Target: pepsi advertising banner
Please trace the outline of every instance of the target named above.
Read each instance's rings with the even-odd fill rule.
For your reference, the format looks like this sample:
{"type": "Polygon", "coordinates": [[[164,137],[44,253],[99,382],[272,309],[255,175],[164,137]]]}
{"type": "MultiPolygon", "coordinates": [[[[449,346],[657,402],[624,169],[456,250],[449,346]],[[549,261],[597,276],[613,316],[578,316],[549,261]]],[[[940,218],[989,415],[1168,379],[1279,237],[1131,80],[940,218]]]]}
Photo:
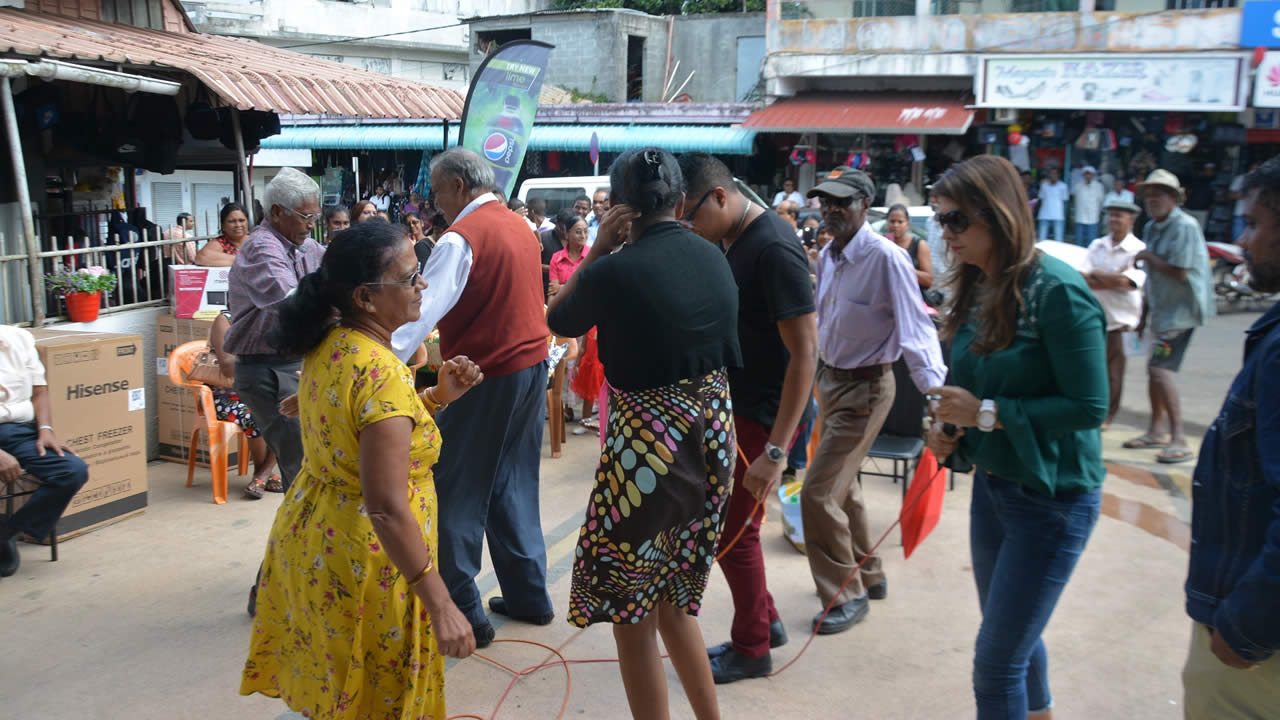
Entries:
{"type": "Polygon", "coordinates": [[[527,148],[552,45],[532,40],[519,40],[504,45],[486,58],[475,75],[468,93],[461,121],[459,145],[480,154],[493,168],[497,187],[510,199],[527,148]]]}

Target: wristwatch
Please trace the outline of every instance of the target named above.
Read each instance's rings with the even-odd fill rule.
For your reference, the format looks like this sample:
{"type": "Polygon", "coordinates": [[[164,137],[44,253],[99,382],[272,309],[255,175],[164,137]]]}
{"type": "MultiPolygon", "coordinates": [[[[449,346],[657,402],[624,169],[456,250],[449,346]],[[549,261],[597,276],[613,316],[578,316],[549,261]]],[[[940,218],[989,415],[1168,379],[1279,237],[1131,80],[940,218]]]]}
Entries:
{"type": "Polygon", "coordinates": [[[766,442],[765,448],[765,452],[769,460],[776,463],[782,461],[785,456],[785,451],[772,443],[766,442]]]}
{"type": "Polygon", "coordinates": [[[978,429],[983,432],[990,432],[995,429],[997,422],[997,411],[995,401],[991,399],[984,399],[981,403],[977,417],[978,425],[978,429]]]}

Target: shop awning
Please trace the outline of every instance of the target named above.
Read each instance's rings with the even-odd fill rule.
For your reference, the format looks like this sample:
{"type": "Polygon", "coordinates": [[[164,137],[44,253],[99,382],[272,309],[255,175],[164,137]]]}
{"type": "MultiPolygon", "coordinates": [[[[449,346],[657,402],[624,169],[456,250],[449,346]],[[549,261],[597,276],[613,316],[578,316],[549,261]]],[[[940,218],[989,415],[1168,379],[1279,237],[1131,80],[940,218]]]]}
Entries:
{"type": "MultiPolygon", "coordinates": [[[[717,154],[752,155],[756,131],[733,127],[632,125],[628,126],[546,125],[534,127],[530,140],[530,150],[588,152],[593,131],[598,135],[601,152],[619,152],[649,146],[657,146],[677,153],[697,150],[717,154]]],[[[279,135],[263,139],[262,148],[283,149],[380,150],[443,150],[442,126],[438,125],[413,125],[369,124],[365,125],[285,126],[279,135]]],[[[456,126],[450,126],[450,146],[457,143],[456,126]]]]}
{"type": "Polygon", "coordinates": [[[770,106],[755,112],[742,123],[743,127],[763,132],[808,133],[929,134],[960,135],[968,131],[975,113],[965,107],[965,98],[956,94],[850,92],[846,93],[808,93],[779,100],[770,106]]]}
{"type": "Polygon", "coordinates": [[[457,119],[462,112],[463,96],[452,90],[395,78],[282,49],[273,48],[252,40],[190,32],[176,33],[0,7],[0,53],[119,64],[131,71],[148,67],[190,73],[225,102],[242,110],[408,119],[457,119]]]}

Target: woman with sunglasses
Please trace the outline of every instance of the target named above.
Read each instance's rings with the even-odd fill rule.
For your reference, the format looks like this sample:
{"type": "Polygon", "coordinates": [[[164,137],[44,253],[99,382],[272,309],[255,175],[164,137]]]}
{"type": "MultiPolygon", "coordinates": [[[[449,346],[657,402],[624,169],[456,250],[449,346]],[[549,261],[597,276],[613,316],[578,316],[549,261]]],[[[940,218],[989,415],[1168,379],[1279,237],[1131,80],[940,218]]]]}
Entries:
{"type": "Polygon", "coordinates": [[[665,151],[651,148],[623,153],[609,171],[614,204],[602,219],[595,243],[563,289],[552,298],[547,322],[557,336],[578,337],[597,325],[600,355],[611,390],[603,448],[573,570],[569,622],[577,626],[612,623],[624,687],[634,718],[668,718],[666,679],[656,635],[661,636],[698,720],[720,717],[709,660],[696,619],[721,532],[736,456],[735,435],[726,368],[742,364],[737,335],[738,290],[724,253],[677,222],[684,214],[685,181],[675,157],[665,151]],[[627,227],[631,238],[622,251],[615,252],[627,227]]]}
{"type": "Polygon", "coordinates": [[[255,620],[240,691],[282,698],[294,712],[327,719],[445,717],[444,658],[470,656],[476,642],[470,623],[454,604],[437,568],[436,495],[433,472],[443,441],[432,416],[484,379],[477,365],[462,355],[445,362],[437,384],[416,395],[411,373],[391,349],[391,335],[399,326],[418,319],[424,282],[412,244],[401,227],[385,223],[364,223],[336,234],[317,272],[306,275],[280,309],[282,344],[304,359],[297,402],[306,461],[276,514],[261,572],[255,620]]]}
{"type": "Polygon", "coordinates": [[[954,453],[975,465],[970,524],[971,558],[983,619],[976,643],[973,682],[979,720],[1050,719],[1053,699],[1049,690],[1047,656],[1042,634],[1093,529],[1099,513],[1104,472],[1099,429],[1109,407],[1105,315],[1079,271],[1035,249],[1035,225],[1017,169],[1004,158],[980,155],[954,167],[934,187],[939,222],[953,262],[947,281],[953,293],[942,335],[951,342],[952,385],[930,390],[935,425],[927,441],[939,459],[954,453]],[[960,428],[948,436],[940,422],[960,428]]]}

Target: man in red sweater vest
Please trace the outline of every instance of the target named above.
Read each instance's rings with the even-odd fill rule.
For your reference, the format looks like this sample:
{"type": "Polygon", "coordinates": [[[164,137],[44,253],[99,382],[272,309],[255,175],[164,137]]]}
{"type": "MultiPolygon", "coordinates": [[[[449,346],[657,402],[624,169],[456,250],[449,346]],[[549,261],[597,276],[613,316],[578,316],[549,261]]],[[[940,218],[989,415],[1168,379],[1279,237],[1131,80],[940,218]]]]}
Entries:
{"type": "Polygon", "coordinates": [[[539,510],[539,468],[546,403],[548,328],[545,321],[539,247],[530,241],[526,222],[496,200],[492,169],[475,153],[454,147],[431,161],[431,187],[450,227],[438,241],[422,273],[427,282],[419,319],[398,329],[391,340],[398,357],[407,361],[434,326],[439,328],[442,356],[465,355],[480,366],[486,380],[436,416],[443,440],[435,481],[439,500],[439,568],[456,605],[469,618],[481,649],[492,642],[496,633],[481,605],[475,578],[480,569],[483,541],[487,534],[494,571],[504,595],[490,600],[490,610],[516,620],[544,625],[553,619],[552,604],[546,589],[546,555],[539,510]]]}

